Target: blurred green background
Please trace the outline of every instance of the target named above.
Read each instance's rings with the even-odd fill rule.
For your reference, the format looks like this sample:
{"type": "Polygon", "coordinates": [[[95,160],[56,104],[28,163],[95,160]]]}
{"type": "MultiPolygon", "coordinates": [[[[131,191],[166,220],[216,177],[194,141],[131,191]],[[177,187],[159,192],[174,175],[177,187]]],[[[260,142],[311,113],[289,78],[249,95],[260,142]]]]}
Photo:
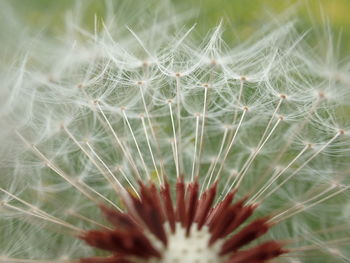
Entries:
{"type": "MultiPolygon", "coordinates": [[[[339,49],[343,55],[347,55],[350,45],[350,0],[168,0],[180,10],[193,10],[195,15],[193,19],[189,23],[197,22],[197,31],[204,33],[223,19],[227,28],[231,29],[231,35],[224,35],[226,41],[231,42],[232,32],[235,32],[235,37],[242,38],[246,38],[253,32],[259,29],[259,27],[269,21],[273,20],[275,16],[280,14],[291,8],[296,10],[292,16],[297,18],[302,30],[306,30],[311,27],[322,30],[326,20],[330,23],[332,31],[336,39],[340,39],[340,45],[339,49]]],[[[68,10],[72,9],[77,2],[73,0],[12,0],[8,2],[21,16],[25,21],[26,25],[40,26],[45,25],[52,33],[63,28],[63,15],[68,10]]],[[[105,10],[104,0],[86,0],[80,2],[89,6],[85,21],[87,26],[92,26],[93,22],[93,13],[103,17],[105,10]]],[[[149,0],[113,0],[113,4],[118,7],[118,5],[122,6],[126,3],[141,7],[150,1],[157,3],[157,1],[149,0]]],[[[167,0],[158,0],[159,3],[167,0]]]]}

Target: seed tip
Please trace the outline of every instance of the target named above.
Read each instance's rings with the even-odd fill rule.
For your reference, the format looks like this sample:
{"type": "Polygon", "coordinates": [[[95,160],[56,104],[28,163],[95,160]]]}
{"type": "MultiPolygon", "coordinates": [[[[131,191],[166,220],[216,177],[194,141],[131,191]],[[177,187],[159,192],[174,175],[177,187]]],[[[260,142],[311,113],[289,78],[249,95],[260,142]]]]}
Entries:
{"type": "Polygon", "coordinates": [[[280,98],[282,99],[286,99],[288,97],[284,94],[280,94],[280,98]]]}

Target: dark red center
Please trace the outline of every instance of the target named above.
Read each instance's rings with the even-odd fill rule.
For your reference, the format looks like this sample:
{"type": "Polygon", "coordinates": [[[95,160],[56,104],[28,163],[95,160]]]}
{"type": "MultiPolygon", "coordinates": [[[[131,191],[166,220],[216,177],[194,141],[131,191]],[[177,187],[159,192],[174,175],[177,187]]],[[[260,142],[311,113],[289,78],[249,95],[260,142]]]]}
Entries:
{"type": "MultiPolygon", "coordinates": [[[[140,182],[140,199],[129,193],[130,202],[126,202],[127,211],[121,212],[104,206],[100,206],[104,215],[113,226],[113,230],[94,230],[86,232],[81,238],[91,246],[110,252],[110,257],[99,257],[81,259],[81,263],[129,263],[144,262],[149,259],[158,259],[161,263],[163,252],[168,248],[169,235],[176,233],[178,226],[185,230],[184,240],[194,231],[200,231],[203,227],[207,227],[210,237],[207,246],[209,250],[220,240],[220,248],[217,256],[222,259],[221,263],[262,263],[277,257],[286,252],[282,247],[282,243],[277,241],[268,241],[256,246],[251,246],[245,249],[243,247],[250,244],[268,231],[271,226],[266,218],[258,218],[249,223],[247,221],[256,209],[256,205],[245,205],[246,198],[233,202],[235,192],[231,192],[221,201],[214,205],[217,188],[216,183],[200,195],[198,182],[185,183],[181,178],[176,183],[176,199],[173,203],[170,186],[167,182],[159,189],[151,182],[148,186],[140,182]],[[162,244],[163,250],[154,245],[154,239],[150,238],[151,234],[162,244]]],[[[184,254],[182,263],[187,261],[184,254]]]]}

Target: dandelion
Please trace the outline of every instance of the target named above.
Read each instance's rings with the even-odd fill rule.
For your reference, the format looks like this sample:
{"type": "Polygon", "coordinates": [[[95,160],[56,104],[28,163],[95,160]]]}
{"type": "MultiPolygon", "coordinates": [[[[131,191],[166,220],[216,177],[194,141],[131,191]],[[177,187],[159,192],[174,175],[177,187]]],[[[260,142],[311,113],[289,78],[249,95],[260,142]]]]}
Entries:
{"type": "Polygon", "coordinates": [[[112,9],[104,22],[95,19],[95,31],[90,33],[68,19],[67,33],[58,43],[43,37],[38,42],[39,48],[31,48],[16,66],[9,67],[4,75],[2,91],[6,99],[1,109],[2,134],[2,155],[0,185],[0,262],[63,263],[134,263],[219,262],[226,263],[255,262],[350,262],[349,185],[350,157],[349,79],[346,63],[336,61],[332,48],[328,48],[325,61],[296,29],[294,23],[283,23],[276,29],[268,27],[237,46],[232,47],[225,44],[221,37],[224,27],[221,23],[199,43],[191,37],[196,28],[184,29],[166,13],[149,25],[142,18],[140,26],[120,26],[115,20],[112,9]]]}

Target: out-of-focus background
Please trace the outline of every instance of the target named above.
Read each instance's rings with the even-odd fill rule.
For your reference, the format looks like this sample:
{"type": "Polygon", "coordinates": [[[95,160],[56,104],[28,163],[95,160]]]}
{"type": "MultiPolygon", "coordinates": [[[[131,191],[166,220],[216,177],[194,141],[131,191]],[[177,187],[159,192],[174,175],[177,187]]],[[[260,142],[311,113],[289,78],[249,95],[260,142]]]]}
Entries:
{"type": "MultiPolygon", "coordinates": [[[[312,27],[317,30],[323,31],[326,23],[329,23],[332,32],[336,43],[341,54],[347,55],[350,45],[350,0],[285,0],[281,1],[277,0],[155,0],[113,0],[113,5],[122,7],[128,5],[143,7],[147,2],[164,3],[163,1],[170,1],[180,12],[191,10],[194,14],[193,18],[187,22],[190,23],[197,22],[197,31],[204,33],[217,24],[218,24],[222,18],[227,29],[224,35],[225,40],[230,44],[231,38],[245,38],[257,30],[268,21],[272,21],[277,16],[283,16],[288,13],[288,10],[293,10],[291,17],[295,17],[298,21],[298,25],[303,32],[312,27]]],[[[52,33],[58,31],[64,27],[64,15],[69,10],[73,9],[77,2],[73,0],[61,0],[57,1],[51,0],[12,0],[7,2],[21,17],[27,26],[32,26],[47,30],[52,33]]],[[[87,27],[93,27],[93,14],[103,17],[106,11],[105,1],[101,0],[85,0],[79,2],[89,7],[85,14],[86,19],[85,23],[87,27]]],[[[143,10],[137,10],[137,12],[152,12],[146,8],[143,10]]],[[[124,12],[131,12],[132,8],[127,8],[124,12]]]]}

